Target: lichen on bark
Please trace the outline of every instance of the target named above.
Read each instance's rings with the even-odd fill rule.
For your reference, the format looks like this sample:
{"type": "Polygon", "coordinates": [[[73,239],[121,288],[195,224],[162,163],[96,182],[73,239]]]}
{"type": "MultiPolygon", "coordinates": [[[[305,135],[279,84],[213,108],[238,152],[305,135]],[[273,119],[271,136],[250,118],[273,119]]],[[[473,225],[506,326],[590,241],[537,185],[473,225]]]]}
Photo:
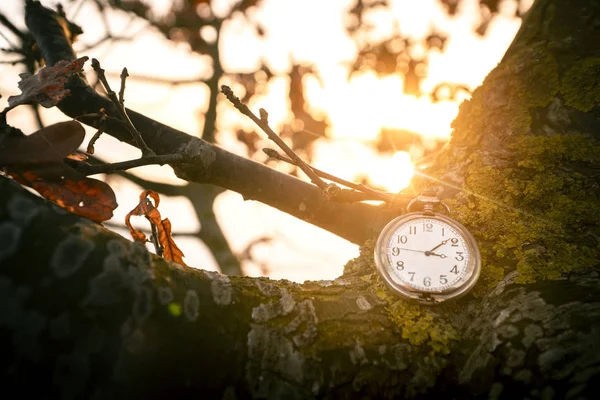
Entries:
{"type": "MultiPolygon", "coordinates": [[[[490,73],[483,83],[463,105],[453,125],[454,130],[450,144],[427,174],[453,184],[462,190],[446,189],[454,216],[471,230],[478,240],[483,259],[482,276],[473,293],[480,295],[497,284],[506,272],[516,270],[520,274],[515,281],[523,283],[564,277],[574,270],[596,267],[600,259],[600,191],[596,166],[600,160],[600,148],[596,134],[580,122],[580,111],[589,111],[598,106],[596,97],[598,66],[597,58],[574,59],[561,53],[569,37],[561,37],[555,25],[573,11],[565,3],[538,1],[534,7],[501,64],[490,73]]],[[[422,178],[421,185],[431,185],[422,178]]]]}
{"type": "Polygon", "coordinates": [[[452,342],[460,338],[451,322],[442,316],[441,309],[436,309],[428,306],[424,306],[401,298],[387,287],[377,272],[373,256],[374,252],[375,240],[371,239],[360,248],[360,253],[358,257],[349,261],[345,266],[343,278],[353,281],[359,280],[363,283],[367,283],[369,291],[373,292],[382,303],[390,321],[398,328],[400,337],[406,340],[416,348],[420,348],[432,357],[437,357],[443,365],[443,356],[450,353],[452,342]]]}
{"type": "Polygon", "coordinates": [[[597,78],[600,74],[600,57],[591,57],[583,60],[579,63],[575,65],[566,72],[561,83],[561,93],[565,100],[565,104],[583,112],[590,112],[600,101],[600,83],[597,78]]]}

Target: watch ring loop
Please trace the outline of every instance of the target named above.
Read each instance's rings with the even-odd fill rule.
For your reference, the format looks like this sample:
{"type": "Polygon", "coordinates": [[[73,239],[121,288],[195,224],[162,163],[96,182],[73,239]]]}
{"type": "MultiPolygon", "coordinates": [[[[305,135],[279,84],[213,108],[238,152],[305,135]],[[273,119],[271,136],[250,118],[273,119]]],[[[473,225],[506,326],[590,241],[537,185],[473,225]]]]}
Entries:
{"type": "Polygon", "coordinates": [[[445,211],[446,215],[450,215],[451,213],[449,206],[444,202],[436,197],[432,198],[428,196],[425,200],[422,196],[417,196],[409,202],[406,208],[407,212],[411,212],[411,207],[417,202],[424,203],[424,211],[433,211],[433,206],[436,204],[441,204],[445,211]]]}

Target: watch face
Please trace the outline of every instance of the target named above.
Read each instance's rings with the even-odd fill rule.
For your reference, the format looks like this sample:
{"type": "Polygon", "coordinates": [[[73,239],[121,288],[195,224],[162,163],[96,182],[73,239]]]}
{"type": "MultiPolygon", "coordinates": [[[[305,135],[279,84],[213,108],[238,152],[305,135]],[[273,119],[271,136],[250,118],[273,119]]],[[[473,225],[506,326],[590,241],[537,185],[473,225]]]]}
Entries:
{"type": "Polygon", "coordinates": [[[474,240],[464,227],[449,217],[437,214],[429,216],[418,213],[412,213],[396,219],[386,226],[379,237],[375,251],[376,262],[380,273],[389,285],[399,293],[415,298],[421,298],[441,294],[437,301],[462,294],[473,286],[478,276],[480,264],[479,254],[474,240]]]}

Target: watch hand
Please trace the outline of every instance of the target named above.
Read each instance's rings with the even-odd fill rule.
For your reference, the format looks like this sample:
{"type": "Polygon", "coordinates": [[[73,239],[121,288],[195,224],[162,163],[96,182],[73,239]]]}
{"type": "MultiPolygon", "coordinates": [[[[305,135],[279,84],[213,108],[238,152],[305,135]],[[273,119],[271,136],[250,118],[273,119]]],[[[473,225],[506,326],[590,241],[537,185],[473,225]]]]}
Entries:
{"type": "Polygon", "coordinates": [[[399,248],[399,250],[417,252],[423,253],[427,256],[437,256],[441,258],[447,258],[447,256],[443,254],[440,254],[434,253],[430,251],[424,251],[412,249],[404,248],[399,248]]]}
{"type": "Polygon", "coordinates": [[[445,244],[450,240],[450,238],[445,240],[444,240],[439,244],[430,250],[424,253],[429,253],[433,255],[437,255],[438,254],[433,254],[433,251],[445,244]]]}
{"type": "Polygon", "coordinates": [[[403,248],[398,248],[399,250],[408,251],[424,253],[428,253],[425,251],[417,250],[413,249],[403,248]]]}
{"type": "Polygon", "coordinates": [[[431,256],[437,256],[443,259],[443,258],[447,258],[447,256],[443,254],[432,253],[431,251],[427,252],[426,251],[426,255],[431,256]]]}

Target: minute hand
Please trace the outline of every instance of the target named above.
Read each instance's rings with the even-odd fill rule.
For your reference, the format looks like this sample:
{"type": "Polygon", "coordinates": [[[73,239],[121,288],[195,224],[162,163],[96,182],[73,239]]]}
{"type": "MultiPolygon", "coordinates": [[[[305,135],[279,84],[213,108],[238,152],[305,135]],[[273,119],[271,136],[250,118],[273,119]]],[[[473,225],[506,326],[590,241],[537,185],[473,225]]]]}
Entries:
{"type": "Polygon", "coordinates": [[[427,254],[431,253],[438,248],[447,243],[450,239],[445,239],[447,240],[444,240],[439,244],[430,250],[425,252],[427,254]]]}
{"type": "Polygon", "coordinates": [[[424,253],[428,253],[427,251],[415,250],[416,249],[402,248],[397,248],[400,250],[404,251],[408,251],[424,253]]]}
{"type": "Polygon", "coordinates": [[[434,253],[431,251],[424,251],[412,249],[404,248],[399,248],[399,250],[406,251],[418,252],[423,253],[427,256],[437,256],[441,258],[446,258],[447,256],[443,254],[438,254],[434,253]]]}

